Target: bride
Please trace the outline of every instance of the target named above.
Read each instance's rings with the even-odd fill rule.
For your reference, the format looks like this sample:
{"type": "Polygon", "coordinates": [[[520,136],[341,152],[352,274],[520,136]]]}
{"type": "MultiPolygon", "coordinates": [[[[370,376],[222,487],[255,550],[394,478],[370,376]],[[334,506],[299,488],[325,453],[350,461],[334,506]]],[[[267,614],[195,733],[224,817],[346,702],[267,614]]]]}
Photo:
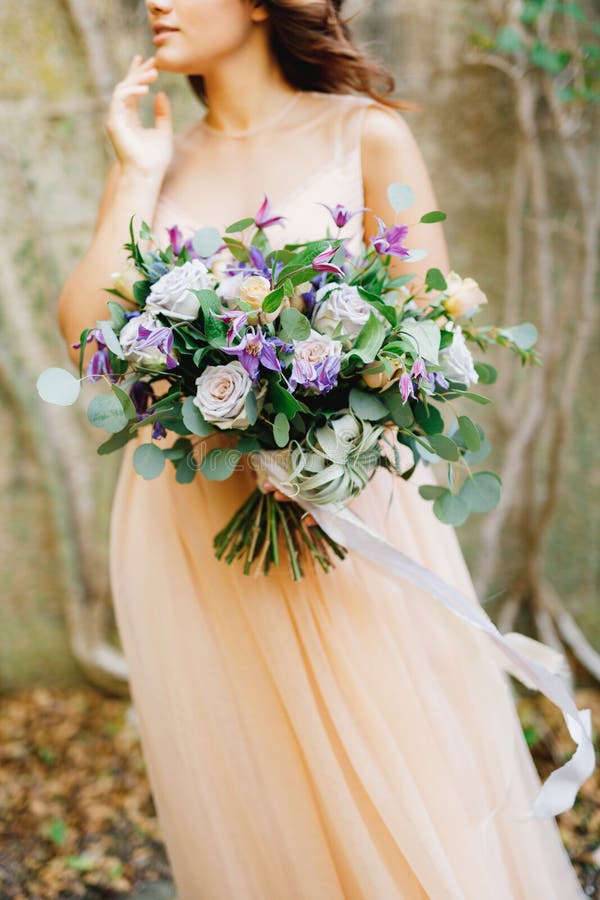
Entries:
{"type": "MultiPolygon", "coordinates": [[[[528,810],[541,785],[520,726],[507,674],[498,665],[486,636],[435,603],[428,594],[351,553],[328,574],[316,569],[297,582],[284,567],[256,579],[214,558],[212,538],[255,485],[255,471],[243,465],[224,483],[197,477],[190,485],[177,484],[172,467],[147,482],[132,467],[133,450],[151,437],[141,431],[124,449],[111,517],[110,570],[115,609],[153,795],[180,900],[424,900],[572,900],[583,896],[554,819],[514,821],[528,810]]],[[[438,206],[421,152],[401,111],[409,105],[390,99],[392,76],[356,49],[337,0],[146,0],[156,53],[146,60],[137,54],[113,94],[105,126],[117,156],[108,174],[90,246],[61,290],[58,323],[74,363],[79,354],[73,346],[85,326],[106,315],[108,274],[124,269],[130,216],[149,222],[156,240],[165,246],[176,225],[185,240],[202,224],[219,227],[256,213],[266,196],[273,216],[286,218],[269,229],[272,246],[321,236],[331,221],[323,204],[342,204],[355,213],[342,230],[354,253],[377,232],[377,216],[389,223],[388,184],[409,183],[416,196],[411,223],[438,206]],[[142,127],[137,107],[162,70],[187,75],[207,111],[187,130],[173,135],[170,103],[164,90],[154,94],[152,127],[142,127]]],[[[432,476],[419,468],[408,482],[380,470],[351,507],[392,544],[478,602],[455,531],[438,520],[417,489],[432,476]]],[[[413,273],[417,281],[430,266],[450,271],[442,225],[413,226],[411,246],[427,248],[427,258],[409,266],[396,258],[394,274],[413,273]]]]}

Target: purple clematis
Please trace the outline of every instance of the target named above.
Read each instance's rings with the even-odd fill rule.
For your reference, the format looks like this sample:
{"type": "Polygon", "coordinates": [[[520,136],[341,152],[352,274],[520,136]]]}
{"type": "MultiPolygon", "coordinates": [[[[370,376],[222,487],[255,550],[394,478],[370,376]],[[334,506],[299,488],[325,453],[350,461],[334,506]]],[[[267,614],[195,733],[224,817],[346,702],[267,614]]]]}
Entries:
{"type": "Polygon", "coordinates": [[[341,357],[332,355],[317,363],[312,363],[307,360],[295,358],[293,362],[291,375],[288,381],[292,392],[299,385],[306,388],[314,388],[321,393],[327,393],[336,385],[341,365],[341,357]]]}
{"type": "Polygon", "coordinates": [[[402,398],[403,405],[407,402],[409,396],[416,399],[413,381],[408,373],[404,372],[400,377],[399,382],[399,388],[402,398]]]}
{"type": "MultiPolygon", "coordinates": [[[[114,373],[110,362],[109,353],[104,338],[100,329],[96,328],[90,330],[86,338],[86,344],[96,339],[97,348],[90,360],[86,369],[86,376],[93,382],[100,380],[103,376],[107,376],[111,382],[116,382],[119,376],[114,373]]],[[[70,345],[74,348],[80,348],[82,342],[78,341],[70,345]]]]}
{"type": "MultiPolygon", "coordinates": [[[[149,382],[140,381],[136,381],[132,385],[129,391],[129,395],[136,410],[137,420],[140,421],[152,413],[147,413],[148,407],[157,399],[152,386],[149,382]]],[[[153,423],[152,436],[153,439],[164,437],[167,433],[165,427],[157,420],[153,423]]]]}
{"type": "Polygon", "coordinates": [[[333,247],[329,247],[313,258],[312,265],[313,269],[320,272],[332,272],[342,277],[344,276],[344,271],[338,266],[332,263],[331,261],[337,252],[337,248],[333,247]]]}
{"type": "Polygon", "coordinates": [[[337,203],[335,207],[332,207],[324,203],[319,203],[329,211],[337,227],[340,228],[344,227],[353,217],[362,212],[367,211],[368,208],[361,208],[351,211],[345,205],[337,203]]]}
{"type": "Polygon", "coordinates": [[[239,344],[235,346],[226,346],[219,348],[224,352],[237,356],[242,365],[250,375],[253,381],[257,381],[260,362],[264,367],[281,373],[281,363],[277,357],[275,347],[281,342],[264,336],[260,327],[249,326],[239,344]]]}
{"type": "Polygon", "coordinates": [[[379,226],[379,230],[378,234],[370,239],[377,252],[381,254],[390,254],[404,258],[410,256],[410,250],[402,244],[408,233],[408,226],[404,225],[395,225],[388,228],[380,217],[376,216],[379,226]]]}
{"type": "Polygon", "coordinates": [[[173,346],[173,332],[171,328],[163,326],[155,328],[147,328],[140,323],[138,330],[137,339],[134,346],[135,351],[143,351],[155,347],[166,355],[166,368],[171,369],[178,366],[178,360],[170,354],[173,346]]]}
{"type": "Polygon", "coordinates": [[[261,230],[276,224],[283,224],[283,221],[287,218],[284,216],[271,216],[271,205],[267,195],[264,195],[264,200],[255,216],[254,220],[256,225],[261,230]]]}

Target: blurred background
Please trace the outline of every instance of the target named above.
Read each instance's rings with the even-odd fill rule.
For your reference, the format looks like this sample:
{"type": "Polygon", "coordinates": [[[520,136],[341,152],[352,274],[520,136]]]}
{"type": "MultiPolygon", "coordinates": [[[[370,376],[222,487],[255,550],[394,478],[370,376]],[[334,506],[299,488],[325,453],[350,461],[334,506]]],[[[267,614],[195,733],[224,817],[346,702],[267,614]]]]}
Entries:
{"type": "MultiPolygon", "coordinates": [[[[127,692],[127,674],[115,631],[108,578],[108,524],[120,454],[98,457],[99,432],[87,422],[84,402],[62,409],[42,402],[35,391],[36,376],[48,365],[71,367],[55,320],[58,291],[90,240],[105,175],[114,154],[102,127],[110,95],[136,51],[151,56],[153,47],[142,0],[20,0],[0,8],[0,164],[2,171],[0,277],[0,480],[0,705],[0,897],[171,896],[168,874],[127,692]]],[[[600,668],[599,553],[600,499],[598,316],[600,9],[597,3],[544,0],[351,0],[346,7],[357,42],[387,63],[397,79],[397,96],[419,104],[419,111],[403,112],[420,144],[442,209],[453,269],[476,279],[489,298],[477,321],[508,325],[530,320],[538,329],[542,367],[519,367],[512,358],[496,384],[479,386],[494,402],[476,411],[494,448],[484,464],[503,478],[502,504],[490,514],[470,517],[457,531],[482,601],[501,631],[520,630],[561,649],[570,661],[579,706],[592,705],[598,725],[600,668]]],[[[600,835],[596,775],[571,811],[560,818],[561,831],[589,896],[597,896],[600,835]]],[[[525,732],[543,776],[574,749],[552,707],[520,691],[519,708],[525,732]]],[[[161,74],[157,86],[170,92],[178,131],[204,112],[183,76],[161,74]]],[[[509,355],[495,350],[487,361],[502,368],[509,355]]]]}

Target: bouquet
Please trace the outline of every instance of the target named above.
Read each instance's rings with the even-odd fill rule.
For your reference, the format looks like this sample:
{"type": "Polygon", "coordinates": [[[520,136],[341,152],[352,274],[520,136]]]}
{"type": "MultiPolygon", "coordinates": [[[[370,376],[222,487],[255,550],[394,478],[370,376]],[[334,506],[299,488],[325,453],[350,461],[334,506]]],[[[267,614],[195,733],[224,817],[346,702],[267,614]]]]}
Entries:
{"type": "MultiPolygon", "coordinates": [[[[420,485],[419,492],[443,522],[460,526],[471,513],[484,513],[499,503],[501,479],[493,471],[472,471],[491,451],[480,424],[461,410],[447,426],[441,411],[461,400],[477,405],[491,402],[470,386],[495,381],[496,369],[472,356],[469,344],[484,352],[491,343],[507,347],[525,362],[541,363],[535,350],[536,328],[528,322],[510,327],[477,326],[472,319],[487,299],[475,280],[431,267],[417,288],[408,289],[415,275],[391,276],[391,259],[421,260],[427,252],[406,247],[410,225],[398,223],[398,215],[415,202],[409,185],[391,184],[387,194],[396,219],[390,226],[377,216],[379,231],[357,256],[350,254],[342,231],[353,216],[364,211],[328,206],[332,224],[323,238],[272,250],[267,232],[284,220],[273,213],[267,195],[255,215],[233,223],[222,233],[211,227],[200,228],[185,242],[177,226],[168,229],[169,243],[163,248],[144,221],[136,239],[131,216],[126,272],[114,273],[107,319],[85,328],[80,337],[79,380],[62,368],[52,367],[39,374],[37,389],[46,401],[63,404],[75,403],[83,379],[106,381],[110,392],[95,395],[87,407],[88,420],[111,435],[97,449],[100,454],[112,453],[136,436],[139,429],[151,426],[150,438],[133,453],[133,466],[144,479],[156,478],[169,462],[179,483],[191,483],[199,470],[204,478],[222,480],[231,476],[244,454],[257,463],[257,486],[214,540],[215,554],[229,562],[242,556],[246,574],[280,564],[281,543],[295,579],[301,578],[303,555],[326,570],[348,551],[329,530],[306,521],[306,510],[317,507],[340,511],[363,490],[380,466],[408,480],[419,463],[447,462],[447,484],[420,485]],[[196,466],[193,442],[219,431],[230,434],[234,446],[214,446],[196,466]],[[292,501],[280,504],[263,487],[267,471],[292,501]],[[403,472],[398,445],[410,448],[413,463],[403,472]],[[84,348],[93,340],[97,346],[83,376],[84,348]],[[177,436],[168,448],[159,444],[170,431],[177,436]],[[155,382],[168,385],[165,394],[156,396],[155,382]],[[134,302],[138,309],[128,310],[118,299],[134,302]]],[[[436,210],[421,216],[421,224],[442,221],[446,213],[436,210]]]]}

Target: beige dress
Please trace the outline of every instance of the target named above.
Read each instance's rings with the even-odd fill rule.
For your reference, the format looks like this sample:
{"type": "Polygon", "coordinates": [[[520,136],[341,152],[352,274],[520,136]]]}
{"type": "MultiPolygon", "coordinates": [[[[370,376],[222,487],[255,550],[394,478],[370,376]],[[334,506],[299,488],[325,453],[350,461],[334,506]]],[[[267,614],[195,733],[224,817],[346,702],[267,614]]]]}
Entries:
{"type": "MultiPolygon", "coordinates": [[[[583,896],[554,819],[516,823],[510,819],[527,812],[541,785],[519,723],[508,677],[491,655],[489,637],[453,615],[424,592],[351,554],[329,574],[308,569],[302,582],[294,582],[286,566],[255,579],[213,557],[212,538],[256,484],[247,467],[223,482],[207,481],[200,473],[190,485],[178,485],[170,462],[158,479],[145,481],[132,468],[133,441],[124,450],[111,519],[111,577],[115,609],[152,789],[180,900],[573,900],[583,896]]],[[[166,227],[177,223],[187,237],[201,224],[225,225],[257,211],[264,192],[287,222],[270,230],[274,245],[322,235],[330,216],[317,202],[363,206],[359,127],[369,98],[305,92],[281,116],[256,129],[225,136],[199,123],[188,136],[199,174],[196,197],[175,178],[160,199],[152,227],[166,244],[166,227]]],[[[393,544],[477,601],[454,528],[438,521],[417,485],[433,480],[431,470],[420,467],[408,483],[381,470],[351,507],[393,544]]],[[[362,237],[362,215],[346,226],[356,250],[362,237]]],[[[150,428],[141,431],[139,441],[150,441],[150,428]]],[[[205,450],[223,437],[210,435],[205,450]]]]}

